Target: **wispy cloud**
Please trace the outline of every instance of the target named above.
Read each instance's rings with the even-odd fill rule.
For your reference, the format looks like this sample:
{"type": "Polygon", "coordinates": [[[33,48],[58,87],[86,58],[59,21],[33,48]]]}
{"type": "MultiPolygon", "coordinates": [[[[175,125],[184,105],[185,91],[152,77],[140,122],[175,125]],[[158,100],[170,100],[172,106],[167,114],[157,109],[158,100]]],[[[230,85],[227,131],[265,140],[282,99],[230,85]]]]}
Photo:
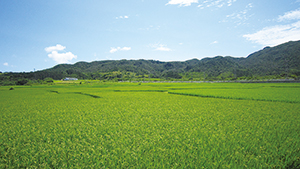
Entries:
{"type": "Polygon", "coordinates": [[[128,19],[130,17],[126,15],[124,16],[119,16],[115,18],[117,19],[128,19]]]}
{"type": "MultiPolygon", "coordinates": [[[[216,7],[220,8],[226,6],[232,6],[234,2],[238,1],[236,0],[202,0],[202,1],[198,6],[199,8],[204,9],[206,7],[216,7]]],[[[191,6],[193,2],[194,3],[199,3],[198,0],[169,0],[169,2],[165,5],[172,5],[187,6],[191,6]]]]}
{"type": "Polygon", "coordinates": [[[283,15],[277,16],[279,17],[275,20],[279,22],[287,21],[296,20],[289,24],[279,24],[272,26],[263,28],[263,29],[258,31],[255,33],[243,35],[243,37],[250,41],[266,46],[274,46],[290,41],[295,41],[300,39],[300,10],[298,9],[299,10],[295,10],[287,12],[283,15]]]}
{"type": "Polygon", "coordinates": [[[300,21],[299,21],[292,24],[282,25],[278,25],[270,27],[263,28],[263,29],[257,32],[256,33],[243,35],[244,39],[245,37],[246,39],[265,46],[275,46],[280,44],[283,43],[294,40],[299,40],[300,38],[300,21]]]}
{"type": "Polygon", "coordinates": [[[58,44],[55,46],[46,47],[45,50],[47,52],[57,51],[61,51],[65,49],[66,47],[59,44],[58,44]]]}
{"type": "Polygon", "coordinates": [[[210,44],[216,44],[220,42],[217,41],[215,41],[210,44]]]}
{"type": "Polygon", "coordinates": [[[154,50],[161,51],[173,51],[169,48],[164,46],[160,46],[158,47],[154,50]]]}
{"type": "Polygon", "coordinates": [[[151,44],[150,46],[152,49],[153,47],[155,51],[171,51],[173,50],[169,48],[165,45],[158,43],[156,44],[151,44]]]}
{"type": "Polygon", "coordinates": [[[249,3],[245,8],[244,10],[230,14],[231,15],[226,15],[226,18],[220,22],[232,22],[236,24],[237,26],[241,25],[246,24],[246,22],[252,15],[253,17],[253,14],[249,14],[249,12],[253,7],[252,3],[249,3]]]}
{"type": "Polygon", "coordinates": [[[198,3],[198,0],[171,0],[165,5],[174,5],[185,6],[189,6],[193,3],[198,3]]]}
{"type": "Polygon", "coordinates": [[[122,47],[118,47],[114,48],[116,47],[111,47],[110,53],[114,53],[118,51],[127,51],[131,50],[131,47],[124,47],[120,48],[122,47]]]}
{"type": "Polygon", "coordinates": [[[159,30],[161,26],[156,26],[150,25],[150,26],[143,28],[139,28],[139,30],[146,31],[144,30],[148,31],[155,30],[159,30]]]}
{"type": "Polygon", "coordinates": [[[6,62],[2,64],[5,66],[9,66],[10,65],[6,62]]]}
{"type": "Polygon", "coordinates": [[[48,54],[48,57],[52,59],[59,64],[64,63],[69,63],[72,59],[76,59],[78,57],[70,52],[62,53],[58,53],[58,51],[61,51],[65,49],[66,47],[59,44],[58,44],[55,46],[46,47],[45,50],[47,52],[51,54],[48,54]]]}
{"type": "Polygon", "coordinates": [[[278,17],[278,21],[280,22],[288,20],[296,20],[300,19],[300,9],[298,9],[296,10],[287,12],[283,15],[278,17]]]}
{"type": "Polygon", "coordinates": [[[228,0],[227,5],[227,6],[231,6],[235,1],[236,3],[236,0],[228,0]]]}
{"type": "Polygon", "coordinates": [[[236,0],[205,0],[200,4],[197,6],[201,8],[202,8],[202,9],[206,7],[216,7],[220,8],[226,6],[232,6],[234,2],[238,1],[236,0]]]}

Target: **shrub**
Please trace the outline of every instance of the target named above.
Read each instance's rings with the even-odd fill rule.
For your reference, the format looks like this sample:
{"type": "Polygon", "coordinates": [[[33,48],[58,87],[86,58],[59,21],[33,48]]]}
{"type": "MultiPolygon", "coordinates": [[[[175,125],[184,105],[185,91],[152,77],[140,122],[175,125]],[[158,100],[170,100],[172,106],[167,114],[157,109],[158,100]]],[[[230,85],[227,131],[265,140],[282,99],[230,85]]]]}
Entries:
{"type": "Polygon", "coordinates": [[[28,80],[26,79],[20,79],[22,80],[18,80],[16,83],[16,85],[23,85],[27,84],[28,80]]]}
{"type": "Polygon", "coordinates": [[[47,83],[53,83],[54,81],[52,78],[48,77],[43,80],[47,83]]]}

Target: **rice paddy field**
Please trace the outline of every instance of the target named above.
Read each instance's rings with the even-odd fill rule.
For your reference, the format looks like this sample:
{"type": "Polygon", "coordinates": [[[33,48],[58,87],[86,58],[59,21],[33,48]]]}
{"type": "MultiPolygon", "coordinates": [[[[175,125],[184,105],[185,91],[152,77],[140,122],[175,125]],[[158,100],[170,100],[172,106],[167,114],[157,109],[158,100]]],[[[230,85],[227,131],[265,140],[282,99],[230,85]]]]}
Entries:
{"type": "Polygon", "coordinates": [[[268,83],[264,84],[230,83],[125,83],[90,83],[74,84],[65,84],[44,85],[32,86],[13,86],[14,91],[4,86],[0,86],[0,168],[300,168],[300,83],[268,83]]]}

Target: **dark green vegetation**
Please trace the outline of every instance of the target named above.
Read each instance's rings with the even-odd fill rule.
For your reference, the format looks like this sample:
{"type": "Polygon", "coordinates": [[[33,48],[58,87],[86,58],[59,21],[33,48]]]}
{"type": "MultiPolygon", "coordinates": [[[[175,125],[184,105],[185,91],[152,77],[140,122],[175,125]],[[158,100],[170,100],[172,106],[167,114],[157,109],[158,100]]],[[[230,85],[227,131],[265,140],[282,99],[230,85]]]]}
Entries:
{"type": "Polygon", "coordinates": [[[165,62],[150,60],[123,60],[115,61],[111,60],[103,61],[95,61],[90,63],[84,62],[79,62],[73,65],[69,64],[61,64],[49,69],[35,72],[25,73],[6,73],[0,74],[0,85],[9,85],[16,84],[20,85],[28,83],[41,83],[41,81],[48,77],[58,80],[68,77],[73,77],[81,79],[99,80],[106,81],[149,81],[164,80],[203,81],[226,80],[245,80],[278,79],[282,79],[286,78],[299,80],[300,74],[300,41],[295,42],[289,42],[272,48],[267,47],[260,51],[254,53],[245,58],[235,58],[228,56],[225,57],[219,56],[212,58],[206,58],[201,60],[195,59],[189,60],[182,62],[165,62]]]}
{"type": "Polygon", "coordinates": [[[31,86],[14,86],[14,90],[4,86],[0,87],[0,168],[300,168],[300,84],[271,84],[209,83],[194,84],[146,83],[83,83],[81,84],[60,84],[31,86]]]}

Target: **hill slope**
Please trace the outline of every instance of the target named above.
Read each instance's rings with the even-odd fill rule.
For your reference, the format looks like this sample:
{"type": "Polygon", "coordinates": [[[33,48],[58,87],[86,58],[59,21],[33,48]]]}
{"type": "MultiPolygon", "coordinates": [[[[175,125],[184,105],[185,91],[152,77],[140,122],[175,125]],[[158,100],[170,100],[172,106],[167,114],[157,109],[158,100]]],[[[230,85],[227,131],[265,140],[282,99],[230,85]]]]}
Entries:
{"type": "Polygon", "coordinates": [[[146,78],[148,77],[166,79],[203,80],[220,80],[247,79],[259,78],[268,76],[272,78],[280,78],[285,77],[300,78],[300,41],[292,41],[273,47],[266,47],[261,50],[251,54],[245,58],[236,58],[228,56],[225,57],[219,56],[212,58],[205,58],[201,60],[195,59],[179,62],[164,62],[152,60],[112,60],[88,62],[78,62],[74,64],[61,64],[57,65],[52,68],[40,71],[27,73],[5,73],[0,76],[0,80],[25,78],[33,80],[38,79],[43,79],[47,77],[50,77],[54,79],[61,79],[67,77],[76,77],[80,79],[92,79],[109,80],[113,79],[122,80],[126,80],[134,78],[146,78]]]}
{"type": "Polygon", "coordinates": [[[245,60],[241,60],[239,63],[243,66],[247,68],[252,70],[252,73],[260,75],[264,75],[273,74],[271,75],[286,73],[295,74],[295,73],[299,75],[300,61],[300,41],[296,41],[298,42],[290,42],[273,47],[265,47],[264,49],[249,55],[245,60]]]}

